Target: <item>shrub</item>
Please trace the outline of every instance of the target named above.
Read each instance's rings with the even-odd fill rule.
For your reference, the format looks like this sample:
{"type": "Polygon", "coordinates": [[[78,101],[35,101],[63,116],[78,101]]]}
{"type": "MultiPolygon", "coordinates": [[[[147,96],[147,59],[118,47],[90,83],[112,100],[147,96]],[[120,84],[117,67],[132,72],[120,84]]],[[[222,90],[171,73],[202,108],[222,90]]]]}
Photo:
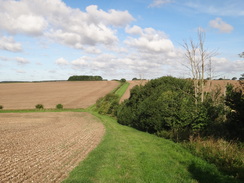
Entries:
{"type": "Polygon", "coordinates": [[[37,109],[44,109],[44,106],[42,104],[38,104],[34,107],[37,109]]]}
{"type": "Polygon", "coordinates": [[[208,122],[206,119],[205,112],[200,106],[198,111],[196,109],[193,86],[191,81],[187,80],[170,77],[163,77],[158,79],[152,80],[144,86],[137,86],[132,89],[130,98],[124,102],[121,106],[118,111],[118,122],[122,124],[128,125],[143,131],[160,134],[161,133],[165,134],[172,133],[172,134],[168,136],[174,135],[178,136],[177,134],[182,128],[185,133],[189,128],[193,130],[198,130],[205,127],[208,122]]]}
{"type": "Polygon", "coordinates": [[[119,96],[115,94],[111,93],[108,94],[104,97],[101,98],[97,100],[96,104],[96,108],[100,114],[108,114],[112,116],[116,116],[117,114],[117,109],[119,105],[119,96]]]}
{"type": "Polygon", "coordinates": [[[123,83],[126,82],[126,79],[123,78],[119,81],[123,83]]]}
{"type": "Polygon", "coordinates": [[[227,88],[225,102],[226,106],[228,106],[230,110],[226,117],[227,117],[227,120],[226,127],[228,130],[229,135],[228,133],[229,138],[234,139],[239,139],[239,140],[244,142],[244,99],[244,95],[242,91],[243,90],[234,89],[233,85],[227,85],[226,90],[227,88]]]}
{"type": "Polygon", "coordinates": [[[56,109],[63,109],[63,105],[61,104],[57,104],[56,107],[56,109]]]}
{"type": "Polygon", "coordinates": [[[4,108],[2,107],[4,106],[0,105],[0,110],[4,108]]]}

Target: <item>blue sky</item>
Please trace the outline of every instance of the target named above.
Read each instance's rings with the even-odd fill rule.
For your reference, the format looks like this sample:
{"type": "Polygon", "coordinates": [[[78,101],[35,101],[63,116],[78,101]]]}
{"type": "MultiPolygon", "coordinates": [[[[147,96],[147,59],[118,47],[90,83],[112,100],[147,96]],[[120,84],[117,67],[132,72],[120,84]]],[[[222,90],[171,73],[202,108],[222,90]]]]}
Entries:
{"type": "Polygon", "coordinates": [[[187,78],[191,76],[189,70],[184,66],[187,61],[183,56],[185,51],[181,45],[186,41],[192,40],[197,42],[197,32],[199,28],[206,35],[205,48],[210,51],[214,50],[218,53],[211,58],[214,78],[226,78],[239,77],[244,71],[244,59],[237,55],[244,51],[244,0],[238,0],[126,0],[122,1],[88,0],[0,0],[0,81],[12,81],[17,80],[24,81],[47,80],[65,80],[72,75],[100,75],[106,79],[116,79],[125,78],[129,80],[135,77],[150,79],[168,75],[187,78]]]}

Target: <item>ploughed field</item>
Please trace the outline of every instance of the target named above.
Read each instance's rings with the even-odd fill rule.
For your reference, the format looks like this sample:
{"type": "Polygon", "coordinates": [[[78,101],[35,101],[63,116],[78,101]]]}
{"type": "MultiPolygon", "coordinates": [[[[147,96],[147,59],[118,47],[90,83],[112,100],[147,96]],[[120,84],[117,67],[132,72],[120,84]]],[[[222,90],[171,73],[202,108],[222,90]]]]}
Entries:
{"type": "Polygon", "coordinates": [[[104,96],[118,86],[120,82],[112,81],[79,81],[71,82],[66,81],[62,82],[51,82],[29,83],[0,83],[0,104],[6,109],[34,109],[36,104],[40,104],[44,105],[44,108],[55,108],[57,104],[62,104],[66,108],[85,108],[96,103],[96,100],[104,96]]]}
{"type": "Polygon", "coordinates": [[[61,182],[75,166],[86,157],[89,152],[97,146],[105,132],[103,124],[90,114],[82,112],[64,112],[58,113],[52,112],[46,112],[44,113],[4,113],[0,114],[0,182],[53,182],[61,182]]]}

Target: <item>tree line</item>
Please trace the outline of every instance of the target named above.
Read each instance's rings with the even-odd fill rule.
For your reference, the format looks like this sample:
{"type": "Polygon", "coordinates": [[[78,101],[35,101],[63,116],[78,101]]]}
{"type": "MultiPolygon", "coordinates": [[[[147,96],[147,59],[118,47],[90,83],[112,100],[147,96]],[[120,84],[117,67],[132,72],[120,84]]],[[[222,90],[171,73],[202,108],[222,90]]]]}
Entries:
{"type": "Polygon", "coordinates": [[[75,76],[70,76],[68,79],[68,81],[101,81],[104,79],[100,76],[95,76],[81,75],[73,75],[75,76]]]}

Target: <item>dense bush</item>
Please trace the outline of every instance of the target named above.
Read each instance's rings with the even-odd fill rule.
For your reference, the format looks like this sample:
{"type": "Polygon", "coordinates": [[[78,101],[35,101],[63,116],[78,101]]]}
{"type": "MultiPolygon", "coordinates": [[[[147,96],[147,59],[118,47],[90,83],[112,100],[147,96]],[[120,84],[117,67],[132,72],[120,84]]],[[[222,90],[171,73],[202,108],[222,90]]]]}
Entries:
{"type": "Polygon", "coordinates": [[[61,104],[57,104],[56,107],[56,109],[63,109],[63,105],[61,104]]]}
{"type": "Polygon", "coordinates": [[[215,120],[218,116],[216,109],[212,105],[211,108],[207,104],[201,103],[196,105],[194,95],[192,80],[180,79],[168,76],[152,80],[144,86],[137,86],[132,89],[130,98],[123,103],[121,105],[118,111],[118,122],[125,125],[131,126],[140,130],[149,132],[150,133],[155,133],[161,136],[178,140],[189,138],[189,135],[204,132],[213,120],[215,120]],[[208,114],[212,113],[212,115],[208,114]]]}
{"type": "Polygon", "coordinates": [[[44,109],[44,106],[42,104],[38,104],[34,107],[37,109],[44,109]]]}
{"type": "Polygon", "coordinates": [[[113,93],[110,93],[106,95],[107,96],[101,98],[97,100],[96,104],[96,108],[99,113],[102,114],[108,114],[112,116],[116,116],[118,107],[119,105],[119,96],[113,93]]]}
{"type": "Polygon", "coordinates": [[[125,80],[127,79],[123,78],[119,81],[123,83],[127,81],[125,80]]]}
{"type": "Polygon", "coordinates": [[[70,76],[68,80],[69,81],[101,81],[104,79],[100,76],[89,76],[83,75],[79,76],[75,75],[76,76],[70,76]]]}
{"type": "Polygon", "coordinates": [[[0,110],[4,108],[2,107],[4,106],[0,105],[0,110]]]}
{"type": "Polygon", "coordinates": [[[230,107],[228,108],[230,109],[228,115],[227,113],[227,118],[226,129],[228,129],[228,137],[232,139],[237,139],[243,141],[244,141],[244,95],[241,89],[233,89],[235,88],[231,85],[228,85],[227,88],[225,102],[226,106],[230,107]]]}

